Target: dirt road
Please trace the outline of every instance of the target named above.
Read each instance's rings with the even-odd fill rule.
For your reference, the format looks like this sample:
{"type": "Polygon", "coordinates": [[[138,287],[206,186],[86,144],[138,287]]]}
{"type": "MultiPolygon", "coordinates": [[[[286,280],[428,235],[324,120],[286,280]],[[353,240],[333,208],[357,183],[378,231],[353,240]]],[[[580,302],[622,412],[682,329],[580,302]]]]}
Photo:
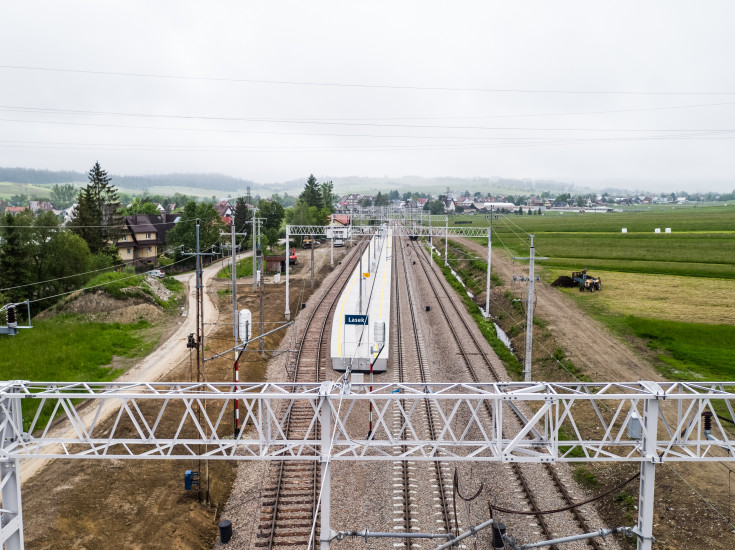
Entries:
{"type": "MultiPolygon", "coordinates": [[[[134,366],[116,380],[121,382],[138,381],[156,381],[176,366],[187,354],[187,339],[189,334],[195,332],[196,293],[195,272],[175,276],[175,278],[187,284],[187,302],[183,309],[179,328],[164,342],[150,354],[143,358],[134,366]]],[[[214,330],[218,315],[218,309],[205,291],[203,301],[205,336],[214,330]]],[[[49,459],[26,459],[21,462],[21,479],[24,484],[49,463],[49,459]]],[[[223,266],[221,262],[216,262],[202,270],[202,284],[205,290],[211,280],[223,266]]],[[[68,423],[63,423],[59,429],[49,431],[48,437],[68,437],[73,435],[73,428],[68,427],[68,423]]],[[[97,411],[96,407],[88,407],[88,413],[81,412],[80,416],[85,425],[90,425],[97,411]]],[[[101,423],[114,411],[114,407],[106,407],[96,422],[101,423]]],[[[240,259],[253,254],[250,252],[239,255],[240,259]]]]}
{"type": "MultiPolygon", "coordinates": [[[[634,351],[614,335],[601,323],[589,317],[560,291],[543,282],[535,284],[537,302],[535,313],[549,323],[548,327],[554,337],[577,367],[597,381],[623,381],[650,380],[660,381],[664,379],[645,361],[641,360],[634,351]]],[[[506,255],[493,251],[491,269],[507,283],[511,281],[514,274],[513,262],[506,255]]],[[[469,239],[456,239],[483,258],[487,257],[487,248],[469,239]]],[[[527,270],[523,267],[515,266],[515,275],[519,275],[527,270]]]]}

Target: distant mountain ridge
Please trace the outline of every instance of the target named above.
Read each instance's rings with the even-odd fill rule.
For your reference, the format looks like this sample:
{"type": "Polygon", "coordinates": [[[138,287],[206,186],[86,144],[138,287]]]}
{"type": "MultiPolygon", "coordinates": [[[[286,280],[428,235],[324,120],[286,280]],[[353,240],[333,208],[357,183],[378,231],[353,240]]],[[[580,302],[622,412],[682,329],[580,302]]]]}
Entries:
{"type": "MultiPolygon", "coordinates": [[[[425,177],[410,175],[395,177],[337,176],[316,175],[319,182],[332,180],[335,194],[344,195],[349,193],[376,194],[379,190],[385,193],[395,189],[402,193],[409,191],[417,191],[441,194],[446,192],[447,187],[456,195],[466,190],[507,194],[539,194],[544,191],[555,193],[588,193],[593,191],[625,194],[629,191],[618,188],[596,189],[590,186],[544,179],[521,179],[498,177],[478,177],[468,178],[448,176],[425,177]]],[[[214,173],[199,174],[179,173],[133,176],[123,176],[110,173],[112,184],[127,191],[145,191],[151,188],[172,188],[181,187],[185,194],[195,188],[220,193],[244,194],[248,185],[253,195],[266,196],[276,192],[297,195],[301,192],[308,177],[279,182],[257,183],[245,179],[214,173]]],[[[82,172],[41,170],[26,168],[0,167],[0,182],[43,185],[67,183],[87,183],[87,174],[82,172]]]]}
{"type": "MultiPolygon", "coordinates": [[[[234,191],[241,190],[248,186],[254,189],[263,187],[251,181],[220,174],[182,174],[176,173],[155,175],[133,176],[122,176],[111,173],[112,182],[115,186],[127,189],[145,189],[149,187],[190,187],[222,191],[230,189],[234,191]]],[[[40,170],[25,168],[0,167],[0,181],[25,184],[88,183],[87,173],[72,171],[60,171],[40,170]]]]}

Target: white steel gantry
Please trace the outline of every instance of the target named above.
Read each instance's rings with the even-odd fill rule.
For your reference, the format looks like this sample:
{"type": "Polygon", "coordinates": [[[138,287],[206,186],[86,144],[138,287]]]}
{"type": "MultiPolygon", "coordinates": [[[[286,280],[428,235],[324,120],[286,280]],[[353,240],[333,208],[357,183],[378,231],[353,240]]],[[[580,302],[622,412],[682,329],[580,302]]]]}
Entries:
{"type": "MultiPolygon", "coordinates": [[[[0,383],[0,485],[2,492],[0,543],[9,549],[22,548],[22,517],[18,462],[26,458],[126,459],[293,460],[319,461],[325,471],[330,461],[409,461],[584,462],[616,461],[641,463],[641,499],[636,531],[639,549],[651,549],[655,464],[674,461],[734,461],[735,437],[723,422],[735,423],[735,382],[709,383],[652,382],[598,383],[372,384],[348,384],[329,382],[318,384],[132,383],[43,383],[12,381],[0,383]],[[289,436],[284,425],[289,411],[298,402],[307,402],[313,413],[304,437],[289,436]],[[433,440],[420,438],[425,401],[436,411],[438,438],[433,440]],[[370,439],[366,439],[364,427],[350,418],[361,418],[371,402],[376,418],[370,439]],[[236,401],[243,412],[243,430],[233,439],[229,412],[236,401]],[[97,424],[107,406],[114,408],[114,422],[107,428],[97,424]],[[512,431],[503,425],[504,416],[518,417],[521,427],[512,431]],[[399,410],[400,427],[394,425],[394,411],[399,410]],[[74,404],[86,404],[83,416],[74,404]],[[585,430],[577,422],[584,417],[585,430]]],[[[325,486],[323,515],[324,533],[329,533],[328,490],[325,486]]]]}
{"type": "MultiPolygon", "coordinates": [[[[430,239],[434,236],[447,238],[452,237],[488,237],[488,260],[490,256],[490,243],[491,229],[487,227],[451,227],[412,225],[404,225],[393,220],[391,227],[393,236],[403,237],[407,236],[426,237],[430,239]]],[[[285,254],[288,259],[290,251],[290,237],[297,236],[327,235],[331,226],[311,225],[286,225],[286,247],[285,254]]],[[[383,225],[351,225],[350,227],[351,236],[374,236],[383,225]]],[[[289,263],[287,260],[286,265],[285,298],[285,308],[284,315],[286,319],[290,320],[290,290],[289,263]]],[[[489,290],[490,272],[490,261],[487,266],[487,287],[489,290]]],[[[488,314],[489,298],[489,292],[486,301],[486,317],[488,314]]],[[[443,221],[445,216],[440,216],[443,221]]]]}

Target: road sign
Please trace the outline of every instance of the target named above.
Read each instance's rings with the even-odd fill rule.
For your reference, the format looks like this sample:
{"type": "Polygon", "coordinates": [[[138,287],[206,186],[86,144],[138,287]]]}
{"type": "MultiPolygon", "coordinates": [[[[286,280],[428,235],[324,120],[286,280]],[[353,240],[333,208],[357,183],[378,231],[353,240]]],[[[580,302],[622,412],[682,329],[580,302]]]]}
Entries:
{"type": "Polygon", "coordinates": [[[345,317],[345,325],[366,325],[368,322],[368,315],[354,315],[347,314],[345,317]]]}

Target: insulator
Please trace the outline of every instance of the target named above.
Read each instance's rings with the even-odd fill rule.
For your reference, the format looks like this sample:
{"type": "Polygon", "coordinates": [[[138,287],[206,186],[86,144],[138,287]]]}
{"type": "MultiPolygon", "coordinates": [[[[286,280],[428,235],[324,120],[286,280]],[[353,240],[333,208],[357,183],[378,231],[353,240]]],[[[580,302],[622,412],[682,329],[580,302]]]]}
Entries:
{"type": "Polygon", "coordinates": [[[712,424],[712,412],[708,411],[702,412],[702,416],[704,425],[704,429],[705,433],[709,433],[711,432],[712,424]]]}
{"type": "Polygon", "coordinates": [[[506,546],[503,539],[503,535],[506,533],[506,528],[504,524],[500,522],[492,523],[493,536],[492,549],[502,549],[506,546]]]}
{"type": "Polygon", "coordinates": [[[188,337],[187,344],[187,348],[189,349],[193,349],[197,347],[193,332],[188,337]]]}
{"type": "Polygon", "coordinates": [[[14,306],[9,306],[7,309],[7,328],[17,328],[17,320],[15,308],[14,306]]]}

